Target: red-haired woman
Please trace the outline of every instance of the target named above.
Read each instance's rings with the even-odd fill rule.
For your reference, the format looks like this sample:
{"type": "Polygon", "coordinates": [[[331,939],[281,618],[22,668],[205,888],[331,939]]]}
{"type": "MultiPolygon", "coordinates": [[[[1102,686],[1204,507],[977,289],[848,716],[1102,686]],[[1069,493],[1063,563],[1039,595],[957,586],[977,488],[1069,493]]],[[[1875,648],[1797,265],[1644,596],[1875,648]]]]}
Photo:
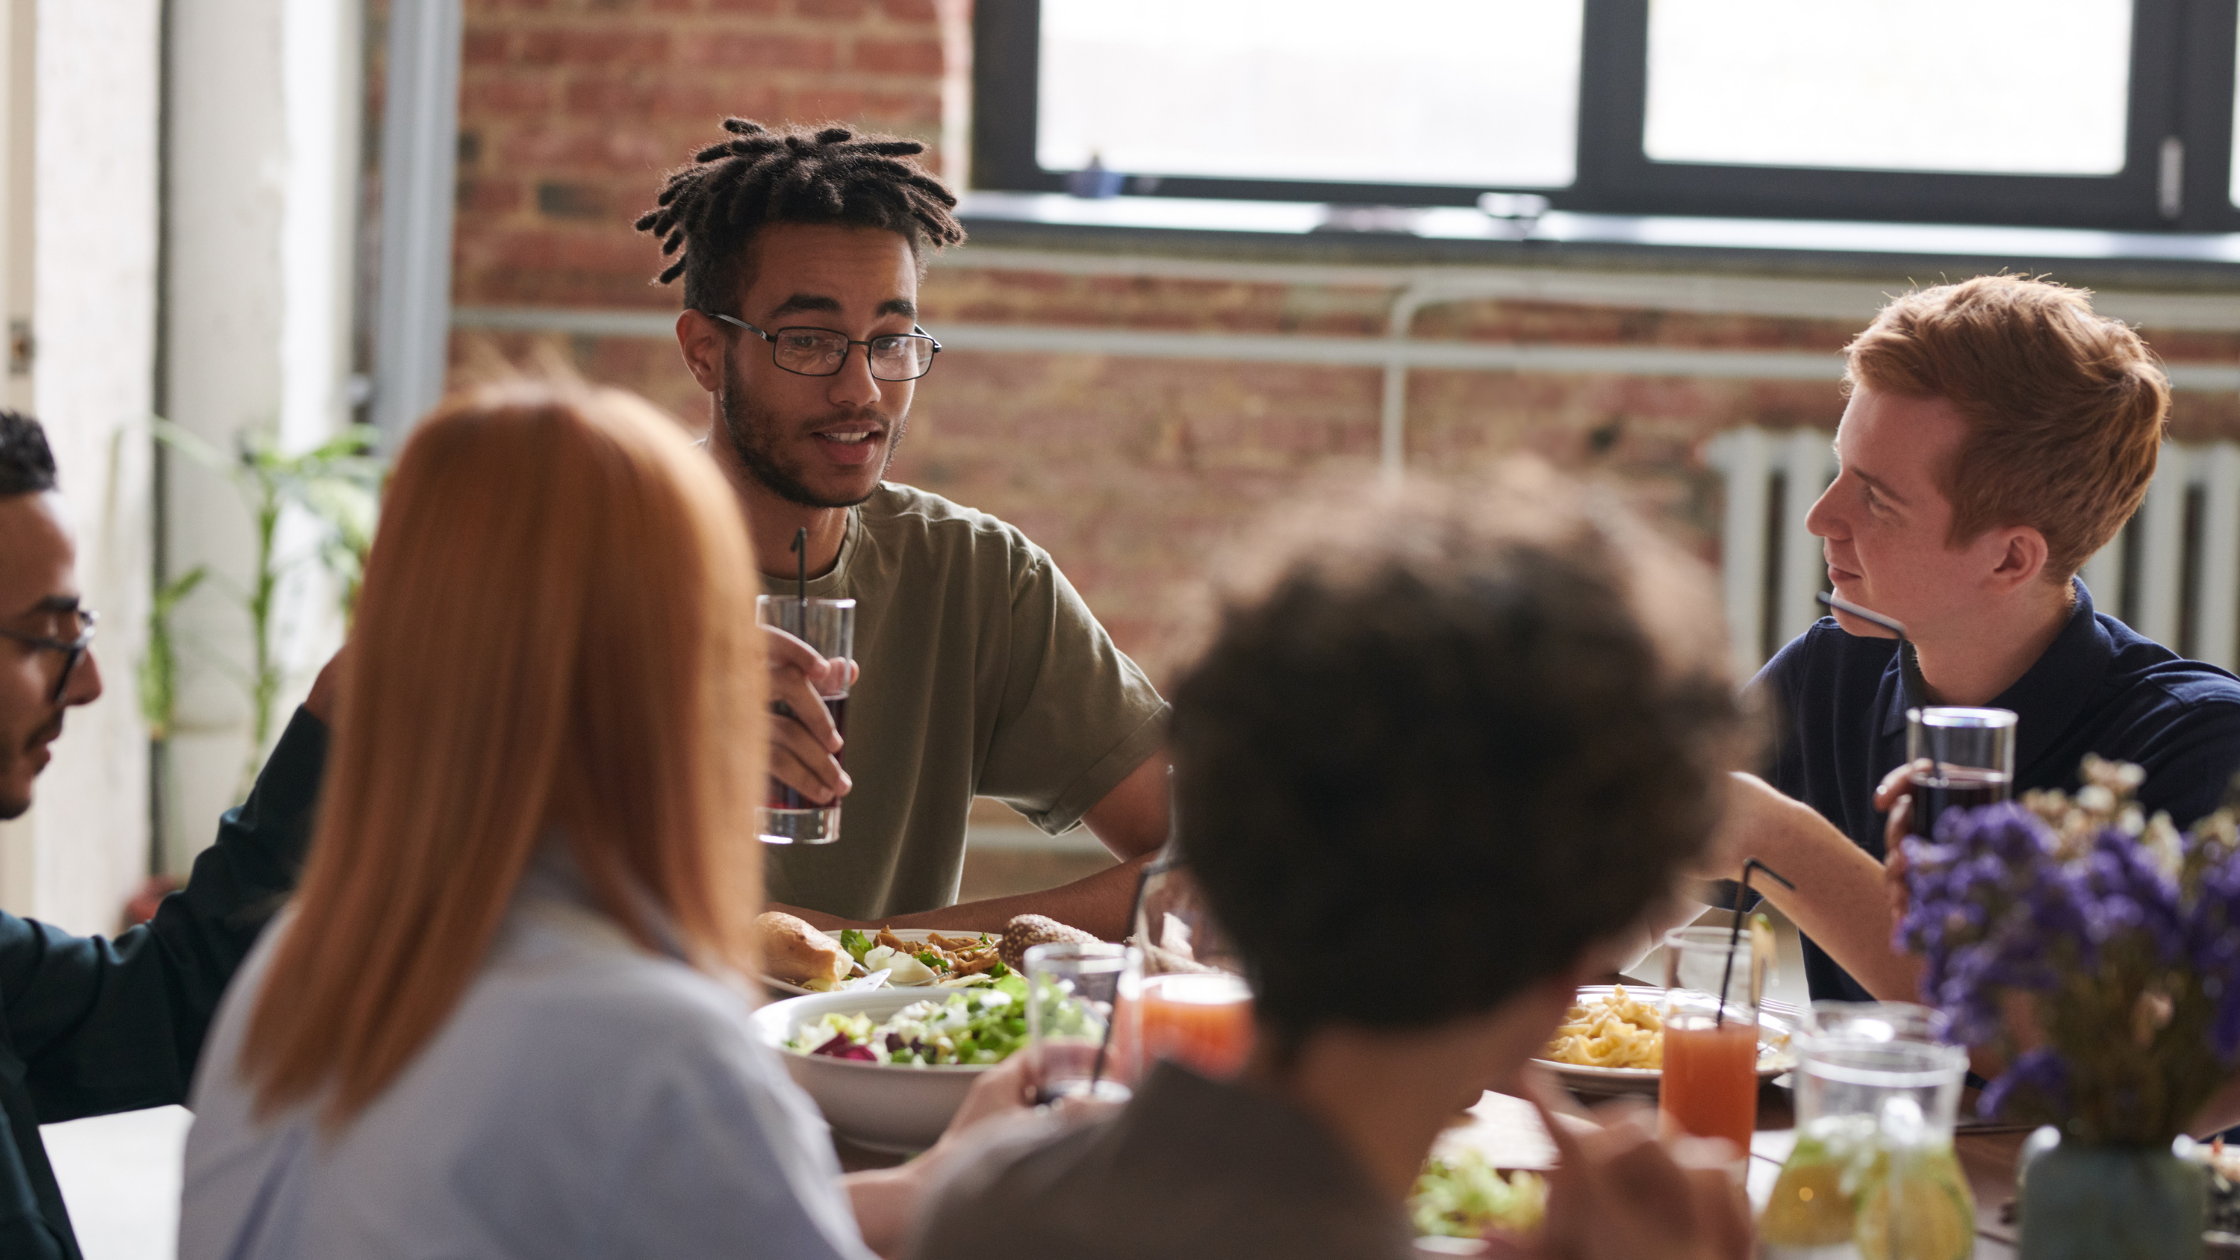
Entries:
{"type": "Polygon", "coordinates": [[[844,1190],[822,1120],[749,1028],[752,917],[761,904],[761,847],[751,827],[764,764],[764,677],[752,550],[734,497],[671,421],[634,396],[575,385],[514,382],[455,398],[418,428],[397,463],[345,667],[330,776],[303,890],[228,994],[195,1090],[181,1226],[181,1257],[847,1256],[897,1241],[922,1171],[873,1174],[844,1190]]]}

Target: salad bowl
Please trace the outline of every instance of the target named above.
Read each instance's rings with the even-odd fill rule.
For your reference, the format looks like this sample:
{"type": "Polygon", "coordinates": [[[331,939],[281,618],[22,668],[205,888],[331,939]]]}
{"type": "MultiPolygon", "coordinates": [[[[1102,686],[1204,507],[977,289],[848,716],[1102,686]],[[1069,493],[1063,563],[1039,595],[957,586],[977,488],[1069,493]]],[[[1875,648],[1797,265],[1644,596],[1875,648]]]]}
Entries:
{"type": "Polygon", "coordinates": [[[883,1151],[909,1153],[928,1148],[939,1138],[975,1080],[989,1065],[894,1065],[802,1053],[786,1048],[800,1030],[820,1024],[827,1014],[862,1015],[880,1023],[915,1002],[940,1001],[955,990],[906,988],[854,990],[795,997],[762,1005],[751,1015],[758,1037],[778,1054],[795,1082],[813,1099],[836,1134],[858,1145],[883,1151]]]}

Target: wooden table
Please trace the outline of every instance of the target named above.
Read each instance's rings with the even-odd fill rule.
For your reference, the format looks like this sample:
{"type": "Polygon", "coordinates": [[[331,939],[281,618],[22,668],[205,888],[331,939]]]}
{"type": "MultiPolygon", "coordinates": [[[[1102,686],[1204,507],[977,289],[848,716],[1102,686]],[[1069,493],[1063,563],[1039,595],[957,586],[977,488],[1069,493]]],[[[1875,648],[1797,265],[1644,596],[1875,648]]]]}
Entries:
{"type": "MultiPolygon", "coordinates": [[[[2017,1254],[2017,1228],[2012,1219],[2018,1155],[2028,1132],[2018,1129],[1963,1129],[1955,1136],[1955,1152],[1975,1201],[1977,1230],[1975,1260],[2012,1260],[2017,1254]]],[[[1471,1112],[1469,1122],[1442,1134],[1439,1150],[1467,1147],[1484,1154],[1497,1168],[1545,1170],[1553,1165],[1556,1152],[1531,1104],[1489,1091],[1471,1112]]],[[[1760,1090],[1757,1124],[1746,1173],[1746,1184],[1754,1213],[1762,1211],[1796,1139],[1789,1090],[1768,1084],[1760,1090]]],[[[842,1167],[848,1171],[895,1166],[903,1157],[858,1146],[834,1135],[842,1167]]],[[[2207,1256],[2240,1259],[2240,1249],[2211,1245],[2207,1256]]],[[[1581,1099],[1590,1105],[1605,1100],[1581,1099]]]]}

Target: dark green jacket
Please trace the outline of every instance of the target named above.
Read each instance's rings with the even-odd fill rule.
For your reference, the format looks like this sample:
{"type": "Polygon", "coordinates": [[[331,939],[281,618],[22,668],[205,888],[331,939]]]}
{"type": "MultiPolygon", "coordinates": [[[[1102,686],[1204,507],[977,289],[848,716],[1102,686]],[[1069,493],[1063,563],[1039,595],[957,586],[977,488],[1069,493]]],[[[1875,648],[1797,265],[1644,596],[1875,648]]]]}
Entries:
{"type": "Polygon", "coordinates": [[[78,1260],[80,1253],[38,1130],[41,1124],[184,1102],[221,993],[269,918],[296,885],[312,828],[313,806],[325,763],[327,731],[318,720],[299,710],[264,768],[247,803],[222,817],[215,844],[198,858],[186,888],[164,899],[153,920],[110,939],[74,935],[0,911],[0,1126],[0,1258],[78,1260]]]}

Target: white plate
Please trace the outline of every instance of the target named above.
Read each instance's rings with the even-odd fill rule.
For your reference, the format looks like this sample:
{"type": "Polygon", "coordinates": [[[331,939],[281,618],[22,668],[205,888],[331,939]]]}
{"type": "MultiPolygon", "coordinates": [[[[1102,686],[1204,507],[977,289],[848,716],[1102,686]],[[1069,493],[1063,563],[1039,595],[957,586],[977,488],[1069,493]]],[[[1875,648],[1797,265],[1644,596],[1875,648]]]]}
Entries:
{"type": "MultiPolygon", "coordinates": [[[[1538,1058],[1533,1061],[1557,1074],[1573,1091],[1598,1095],[1655,1091],[1663,1073],[1658,1069],[1604,1067],[1569,1064],[1538,1058]]],[[[1802,1013],[1790,1005],[1770,998],[1760,1003],[1760,1035],[1758,1074],[1761,1081],[1770,1080],[1794,1067],[1795,1053],[1791,1046],[1792,1034],[1802,1026],[1802,1013]]],[[[1658,987],[1624,985],[1628,995],[1653,1008],[1660,1003],[1665,991],[1658,987]]],[[[1615,986],[1582,986],[1575,1000],[1582,1005],[1591,999],[1609,996],[1615,986]]]]}
{"type": "MultiPolygon", "coordinates": [[[[898,929],[890,929],[895,937],[911,944],[925,943],[933,935],[938,934],[954,939],[960,937],[977,937],[980,933],[961,930],[944,931],[937,929],[898,929]]],[[[773,992],[800,995],[816,992],[766,974],[762,978],[765,987],[773,992]]],[[[910,988],[918,990],[937,988],[936,984],[928,983],[914,986],[890,986],[897,988],[910,988]]],[[[838,940],[838,930],[826,934],[838,940]]]]}
{"type": "Polygon", "coordinates": [[[939,1138],[972,1084],[990,1065],[901,1066],[802,1054],[783,1048],[801,1026],[814,1023],[828,1013],[863,1014],[881,1022],[910,1003],[938,998],[921,987],[819,993],[765,1004],[751,1015],[758,1037],[776,1051],[792,1078],[815,1101],[832,1130],[856,1144],[881,1150],[907,1153],[925,1149],[939,1138]]]}

